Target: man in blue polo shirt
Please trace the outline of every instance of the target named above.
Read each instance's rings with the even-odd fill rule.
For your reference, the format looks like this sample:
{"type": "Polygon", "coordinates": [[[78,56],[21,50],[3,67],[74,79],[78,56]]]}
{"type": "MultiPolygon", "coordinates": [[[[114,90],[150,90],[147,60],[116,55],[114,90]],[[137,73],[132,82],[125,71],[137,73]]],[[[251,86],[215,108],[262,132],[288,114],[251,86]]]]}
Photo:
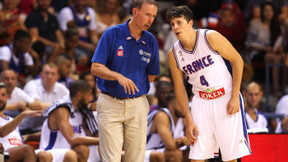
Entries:
{"type": "Polygon", "coordinates": [[[132,5],[132,10],[133,18],[125,23],[107,29],[102,36],[92,59],[91,73],[98,77],[97,84],[102,93],[99,96],[97,104],[100,144],[102,159],[105,162],[120,162],[123,143],[124,140],[125,157],[125,161],[132,162],[139,162],[144,161],[145,150],[147,130],[147,116],[149,109],[149,105],[145,96],[150,88],[148,83],[153,81],[156,75],[160,74],[159,61],[159,51],[157,42],[154,36],[150,33],[146,31],[152,24],[156,16],[158,8],[156,0],[135,0],[132,5]]]}

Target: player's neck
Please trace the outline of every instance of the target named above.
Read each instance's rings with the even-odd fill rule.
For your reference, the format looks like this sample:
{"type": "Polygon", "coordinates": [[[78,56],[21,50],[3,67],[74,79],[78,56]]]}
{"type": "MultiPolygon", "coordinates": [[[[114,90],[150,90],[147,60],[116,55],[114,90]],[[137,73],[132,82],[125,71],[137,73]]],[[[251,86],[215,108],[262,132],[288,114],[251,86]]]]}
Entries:
{"type": "Polygon", "coordinates": [[[196,40],[197,31],[193,30],[190,31],[186,33],[188,34],[185,34],[185,38],[184,36],[180,41],[182,45],[185,49],[185,50],[192,51],[194,48],[196,40]]]}

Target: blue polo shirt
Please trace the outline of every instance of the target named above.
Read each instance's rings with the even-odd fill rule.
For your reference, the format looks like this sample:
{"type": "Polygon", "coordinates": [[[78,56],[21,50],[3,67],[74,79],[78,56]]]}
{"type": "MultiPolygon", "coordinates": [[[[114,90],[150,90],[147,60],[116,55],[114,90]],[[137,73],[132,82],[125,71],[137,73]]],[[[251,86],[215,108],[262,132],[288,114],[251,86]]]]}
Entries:
{"type": "Polygon", "coordinates": [[[118,81],[110,81],[99,78],[97,80],[97,85],[100,90],[109,94],[112,96],[122,98],[131,97],[135,97],[143,95],[148,93],[150,86],[149,82],[148,75],[157,75],[160,73],[159,60],[159,51],[158,44],[156,38],[152,34],[147,31],[144,31],[141,38],[137,42],[131,35],[128,26],[128,24],[129,20],[125,23],[106,29],[101,38],[91,61],[91,62],[95,62],[100,63],[104,65],[111,70],[119,73],[128,78],[132,80],[140,91],[130,95],[125,93],[123,86],[118,83],[118,81]]]}

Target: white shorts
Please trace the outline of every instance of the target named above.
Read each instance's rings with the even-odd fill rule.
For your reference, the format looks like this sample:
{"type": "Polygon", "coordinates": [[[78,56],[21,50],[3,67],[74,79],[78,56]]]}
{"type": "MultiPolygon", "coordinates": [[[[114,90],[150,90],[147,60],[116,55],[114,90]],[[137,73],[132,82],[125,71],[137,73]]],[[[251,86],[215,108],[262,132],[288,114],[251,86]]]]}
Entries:
{"type": "Polygon", "coordinates": [[[145,157],[144,162],[150,162],[150,156],[151,152],[155,152],[153,151],[158,152],[164,153],[165,149],[166,148],[162,148],[160,149],[146,150],[145,153],[145,157]]]}
{"type": "Polygon", "coordinates": [[[218,155],[218,151],[220,147],[223,162],[239,158],[243,156],[250,155],[251,153],[246,124],[244,114],[243,99],[240,94],[240,111],[232,115],[228,115],[226,108],[227,104],[230,99],[231,93],[225,95],[215,99],[210,100],[204,99],[194,96],[192,102],[191,114],[194,121],[198,129],[199,134],[198,138],[196,142],[193,146],[191,144],[190,149],[189,158],[196,160],[202,160],[206,159],[213,158],[218,155]]]}
{"type": "Polygon", "coordinates": [[[98,145],[90,145],[89,148],[89,155],[88,162],[101,162],[102,160],[99,154],[98,149],[98,145]]]}
{"type": "Polygon", "coordinates": [[[44,150],[40,150],[39,149],[35,150],[35,152],[36,156],[40,151],[46,151],[51,153],[53,158],[52,162],[62,162],[64,159],[66,152],[70,150],[71,149],[58,149],[44,150]]]}

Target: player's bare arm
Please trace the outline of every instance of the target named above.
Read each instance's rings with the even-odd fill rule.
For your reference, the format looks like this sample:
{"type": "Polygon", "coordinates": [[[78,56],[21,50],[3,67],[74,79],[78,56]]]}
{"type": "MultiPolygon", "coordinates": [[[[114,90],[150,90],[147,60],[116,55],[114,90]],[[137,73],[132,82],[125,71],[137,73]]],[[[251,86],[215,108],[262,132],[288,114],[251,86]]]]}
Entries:
{"type": "Polygon", "coordinates": [[[196,126],[190,114],[189,107],[189,105],[187,93],[185,87],[184,88],[183,74],[178,67],[176,63],[175,57],[174,57],[172,49],[170,49],[170,50],[168,53],[168,62],[171,73],[173,80],[176,98],[180,105],[183,113],[185,117],[186,123],[186,135],[189,140],[193,143],[196,142],[198,134],[198,131],[196,126]]]}
{"type": "Polygon", "coordinates": [[[132,80],[131,80],[128,78],[127,78],[121,74],[114,71],[112,71],[105,66],[105,65],[95,62],[93,62],[91,66],[91,72],[92,74],[105,80],[117,80],[124,88],[125,93],[131,94],[131,91],[134,96],[135,92],[135,91],[139,92],[139,90],[132,80]]]}
{"type": "Polygon", "coordinates": [[[155,75],[148,75],[148,78],[150,83],[154,81],[156,77],[155,75]]]}
{"type": "Polygon", "coordinates": [[[98,138],[82,136],[76,136],[72,127],[69,122],[69,111],[66,109],[68,108],[58,108],[52,112],[49,117],[49,125],[50,129],[55,130],[60,130],[63,135],[67,141],[71,146],[72,147],[80,145],[97,145],[99,144],[99,140],[98,138]]]}
{"type": "Polygon", "coordinates": [[[172,150],[177,149],[177,147],[171,132],[170,133],[169,126],[170,123],[168,115],[164,112],[159,111],[155,116],[153,123],[154,126],[155,124],[156,131],[160,136],[164,144],[166,150],[172,150]]]}
{"type": "Polygon", "coordinates": [[[24,111],[19,115],[12,120],[12,121],[1,127],[0,128],[0,137],[4,137],[6,136],[18,127],[24,118],[29,116],[32,117],[40,117],[42,112],[38,110],[37,111],[31,110],[26,110],[24,111]]]}
{"type": "Polygon", "coordinates": [[[232,96],[230,100],[227,105],[227,113],[229,114],[233,114],[239,111],[240,107],[240,104],[239,95],[241,83],[243,71],[243,67],[244,65],[243,60],[241,56],[227,39],[217,32],[212,30],[207,32],[207,38],[212,48],[219,53],[219,54],[230,62],[232,66],[233,83],[232,92],[232,96]]]}

